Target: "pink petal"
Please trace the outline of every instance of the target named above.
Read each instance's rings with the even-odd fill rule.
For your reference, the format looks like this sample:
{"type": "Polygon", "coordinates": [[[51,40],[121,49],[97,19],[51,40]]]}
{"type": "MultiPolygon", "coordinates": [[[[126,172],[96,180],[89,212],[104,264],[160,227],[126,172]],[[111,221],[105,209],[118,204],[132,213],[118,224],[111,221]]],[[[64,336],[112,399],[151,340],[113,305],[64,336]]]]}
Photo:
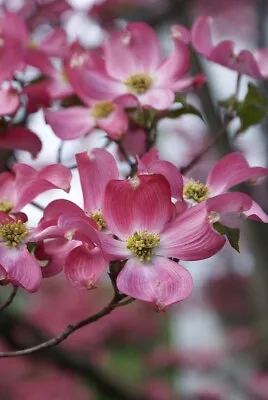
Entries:
{"type": "Polygon", "coordinates": [[[104,218],[111,232],[120,238],[124,238],[132,234],[136,231],[140,231],[159,232],[171,217],[172,211],[171,194],[169,184],[163,176],[159,175],[144,175],[133,179],[121,181],[117,180],[113,180],[108,183],[105,193],[103,210],[104,218]]]}
{"type": "Polygon", "coordinates": [[[42,274],[43,278],[54,276],[61,272],[65,263],[66,259],[69,254],[76,246],[80,245],[80,242],[72,240],[73,241],[69,241],[63,238],[57,238],[57,239],[44,242],[42,252],[40,252],[40,248],[37,247],[34,254],[37,259],[41,261],[47,261],[47,264],[43,267],[41,269],[42,274]]]}
{"type": "Polygon", "coordinates": [[[16,175],[16,189],[18,194],[17,203],[13,211],[15,212],[19,210],[34,199],[38,195],[48,190],[57,188],[62,189],[68,192],[70,187],[71,174],[70,170],[62,165],[57,164],[48,166],[44,168],[38,172],[31,167],[25,164],[17,163],[13,168],[16,175]]]}
{"type": "Polygon", "coordinates": [[[252,199],[247,195],[243,193],[239,192],[230,192],[228,193],[224,193],[213,197],[207,200],[206,204],[208,212],[212,212],[214,211],[220,214],[225,213],[238,213],[240,214],[245,211],[250,209],[252,205],[252,199]]]}
{"type": "Polygon", "coordinates": [[[171,36],[175,38],[179,39],[183,42],[187,44],[189,44],[191,40],[191,33],[189,29],[183,26],[179,25],[173,25],[171,28],[171,36]]]}
{"type": "Polygon", "coordinates": [[[104,74],[97,71],[82,69],[79,73],[79,85],[73,87],[75,91],[81,99],[86,101],[89,98],[97,100],[112,100],[118,96],[125,93],[126,89],[123,84],[119,82],[114,80],[107,75],[104,74]]]}
{"type": "Polygon", "coordinates": [[[214,230],[210,224],[206,207],[206,204],[199,204],[186,211],[170,223],[160,236],[160,245],[156,250],[156,254],[168,257],[174,257],[185,260],[198,260],[208,258],[217,253],[223,246],[226,240],[214,230]]]}
{"type": "Polygon", "coordinates": [[[71,284],[79,289],[89,289],[93,288],[96,282],[104,272],[109,264],[103,257],[101,250],[97,246],[93,249],[89,249],[85,246],[80,246],[72,250],[67,258],[64,269],[65,274],[68,280],[71,284]]]}
{"type": "Polygon", "coordinates": [[[263,176],[268,175],[268,169],[261,167],[250,167],[243,155],[239,153],[234,152],[229,154],[221,159],[214,167],[208,175],[207,184],[211,191],[211,195],[215,196],[225,191],[229,188],[242,182],[248,180],[253,179],[253,180],[263,176]]]}
{"type": "Polygon", "coordinates": [[[154,149],[146,153],[138,162],[138,174],[159,174],[164,176],[167,180],[170,186],[171,190],[171,196],[177,199],[182,199],[183,184],[183,180],[182,176],[178,170],[175,165],[170,162],[163,160],[161,160],[157,157],[154,161],[153,159],[155,156],[155,151],[154,149]],[[154,153],[153,154],[150,161],[149,157],[150,153],[154,153]]]}
{"type": "Polygon", "coordinates": [[[200,16],[195,22],[192,28],[192,43],[195,50],[202,54],[206,56],[208,56],[211,51],[213,47],[212,43],[211,26],[213,19],[208,16],[204,16],[206,17],[200,16]]]}
{"type": "Polygon", "coordinates": [[[15,149],[27,151],[31,153],[34,159],[40,151],[42,146],[41,142],[37,135],[28,129],[22,126],[17,126],[13,126],[5,132],[0,135],[0,148],[7,149],[15,149]]]}
{"type": "Polygon", "coordinates": [[[100,246],[102,249],[105,258],[110,261],[115,260],[125,260],[129,258],[133,257],[133,255],[130,250],[127,249],[126,246],[125,242],[120,240],[114,239],[113,236],[105,233],[100,232],[98,235],[100,242],[100,246]]]}
{"type": "Polygon", "coordinates": [[[206,78],[204,74],[201,73],[194,76],[190,76],[185,78],[180,79],[172,84],[172,88],[177,94],[177,92],[181,92],[198,89],[203,86],[206,81],[206,78]]]}
{"type": "Polygon", "coordinates": [[[50,125],[55,134],[59,137],[64,140],[71,140],[87,134],[91,132],[94,128],[96,124],[94,118],[90,114],[90,110],[87,108],[77,106],[79,107],[70,107],[66,109],[56,110],[45,110],[45,118],[46,122],[50,125]]]}
{"type": "Polygon", "coordinates": [[[76,215],[82,217],[86,216],[85,215],[84,211],[78,206],[74,203],[68,200],[62,199],[57,199],[59,200],[55,200],[48,204],[48,205],[45,209],[43,215],[43,220],[57,219],[63,214],[69,214],[76,215]]]}
{"type": "Polygon", "coordinates": [[[8,278],[13,284],[21,286],[28,291],[31,292],[38,290],[42,278],[40,266],[33,256],[28,252],[27,248],[24,244],[19,248],[15,249],[11,249],[5,246],[1,245],[0,248],[0,263],[6,271],[8,275],[8,278]]]}
{"type": "Polygon", "coordinates": [[[175,97],[174,92],[168,89],[153,88],[144,94],[142,95],[137,96],[138,99],[141,105],[151,107],[158,110],[165,110],[169,108],[173,104],[175,97]]]}
{"type": "Polygon", "coordinates": [[[66,79],[65,75],[61,72],[57,72],[53,77],[46,79],[46,89],[49,95],[52,100],[56,100],[63,99],[73,94],[74,93],[74,89],[66,79]]]}
{"type": "Polygon", "coordinates": [[[252,206],[247,210],[242,213],[249,219],[266,223],[268,223],[268,216],[260,206],[254,201],[252,201],[252,206]]]}
{"type": "Polygon", "coordinates": [[[68,50],[67,40],[67,36],[65,31],[61,28],[57,28],[53,30],[47,35],[45,37],[41,42],[38,47],[38,49],[46,54],[51,57],[59,57],[61,58],[65,56],[68,50]]]}
{"type": "Polygon", "coordinates": [[[15,181],[15,175],[9,172],[4,172],[0,174],[0,201],[1,201],[5,200],[14,204],[16,202],[16,198],[15,181]]]}
{"type": "Polygon", "coordinates": [[[14,222],[14,219],[12,218],[6,213],[2,211],[0,211],[0,225],[4,225],[9,223],[14,222]]]}
{"type": "Polygon", "coordinates": [[[234,42],[226,40],[221,42],[216,46],[214,47],[209,56],[209,60],[213,61],[219,64],[229,68],[238,72],[241,74],[246,74],[255,78],[260,79],[261,77],[260,71],[258,67],[257,63],[253,56],[249,51],[245,50],[242,51],[235,56],[234,49],[234,42]]]}
{"type": "Polygon", "coordinates": [[[104,49],[107,70],[109,75],[118,80],[125,80],[132,74],[136,72],[152,72],[157,68],[161,61],[160,47],[158,39],[154,30],[150,26],[140,22],[140,23],[135,22],[127,25],[125,32],[113,32],[110,36],[110,38],[104,49]]]}
{"type": "Polygon", "coordinates": [[[27,65],[30,65],[38,69],[39,71],[48,76],[53,76],[55,73],[55,69],[53,65],[47,56],[41,52],[39,50],[35,49],[28,48],[27,51],[24,56],[24,60],[27,65]]]}
{"type": "Polygon", "coordinates": [[[15,113],[17,110],[19,106],[19,102],[20,100],[17,91],[12,88],[8,87],[10,88],[4,88],[0,89],[0,116],[2,116],[15,113]]]}
{"type": "Polygon", "coordinates": [[[156,78],[156,87],[160,88],[161,87],[170,88],[170,84],[175,81],[182,77],[189,69],[190,65],[190,53],[188,45],[181,40],[173,36],[173,50],[170,56],[168,56],[154,74],[156,78]]]}
{"type": "Polygon", "coordinates": [[[263,77],[266,78],[268,77],[268,49],[266,48],[261,48],[263,49],[258,49],[254,54],[255,59],[263,77]]]}
{"type": "Polygon", "coordinates": [[[76,154],[77,165],[84,199],[84,210],[89,213],[102,209],[102,203],[105,189],[108,182],[112,179],[118,178],[118,169],[114,157],[104,149],[94,149],[90,154],[86,152],[76,154]]]}
{"type": "Polygon", "coordinates": [[[122,107],[118,105],[117,104],[115,109],[108,117],[99,119],[97,121],[98,126],[106,132],[108,136],[112,139],[117,140],[127,131],[128,127],[128,118],[122,107]]]}
{"type": "Polygon", "coordinates": [[[135,258],[128,260],[126,264],[118,276],[117,281],[117,286],[120,291],[134,298],[152,303],[160,310],[161,310],[170,305],[183,300],[191,294],[193,285],[192,278],[190,274],[185,268],[166,258],[162,257],[153,257],[150,263],[142,264],[135,258]]]}
{"type": "Polygon", "coordinates": [[[80,240],[90,245],[93,243],[99,246],[100,242],[97,230],[93,221],[89,218],[86,220],[83,216],[83,218],[76,215],[68,214],[63,214],[58,220],[58,224],[59,228],[63,229],[66,233],[70,232],[75,240],[80,240]]]}
{"type": "Polygon", "coordinates": [[[23,90],[23,92],[27,97],[27,101],[26,108],[28,113],[33,113],[37,112],[40,108],[48,108],[50,105],[50,98],[49,94],[47,90],[47,85],[45,81],[40,82],[27,85],[23,90]]]}

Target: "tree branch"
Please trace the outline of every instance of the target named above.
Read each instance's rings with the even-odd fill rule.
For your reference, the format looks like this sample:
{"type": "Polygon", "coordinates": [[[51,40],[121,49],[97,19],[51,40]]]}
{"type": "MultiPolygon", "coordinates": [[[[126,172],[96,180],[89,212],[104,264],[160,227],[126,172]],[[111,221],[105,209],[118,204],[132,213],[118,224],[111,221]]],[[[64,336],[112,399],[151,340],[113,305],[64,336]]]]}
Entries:
{"type": "Polygon", "coordinates": [[[10,305],[13,301],[17,293],[18,289],[18,287],[14,285],[13,284],[13,288],[8,298],[0,307],[0,312],[2,311],[10,305]]]}
{"type": "Polygon", "coordinates": [[[56,336],[37,345],[20,350],[16,351],[6,352],[0,352],[0,358],[9,357],[15,357],[27,355],[45,349],[56,346],[57,345],[69,337],[71,334],[85,326],[93,323],[99,320],[105,316],[109,314],[117,307],[121,305],[120,301],[126,298],[126,295],[116,293],[110,303],[100,311],[93,315],[73,325],[68,325],[61,333],[56,336]]]}
{"type": "MultiPolygon", "coordinates": [[[[88,384],[92,389],[92,385],[100,394],[110,399],[125,400],[148,400],[145,396],[131,390],[117,381],[116,377],[110,375],[105,371],[101,370],[98,365],[91,361],[89,356],[85,359],[84,355],[74,352],[69,351],[60,347],[55,347],[53,348],[47,348],[46,351],[31,354],[30,356],[36,359],[46,360],[56,366],[62,370],[70,371],[75,374],[84,379],[85,384],[88,384]]],[[[8,345],[14,348],[20,348],[25,346],[25,342],[22,341],[20,336],[15,335],[15,332],[21,331],[25,332],[25,337],[34,337],[35,341],[43,342],[47,340],[46,335],[34,325],[19,315],[7,311],[1,315],[0,324],[0,333],[2,337],[8,345]]]]}

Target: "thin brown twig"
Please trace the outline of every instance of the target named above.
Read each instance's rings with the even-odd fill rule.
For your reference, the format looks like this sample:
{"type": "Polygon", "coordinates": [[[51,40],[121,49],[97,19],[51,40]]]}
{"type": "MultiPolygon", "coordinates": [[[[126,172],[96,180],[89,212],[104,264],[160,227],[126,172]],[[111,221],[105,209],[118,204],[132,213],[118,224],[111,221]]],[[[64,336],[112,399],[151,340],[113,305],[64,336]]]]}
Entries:
{"type": "Polygon", "coordinates": [[[0,307],[0,312],[2,311],[10,305],[13,301],[16,296],[16,295],[18,291],[18,287],[14,285],[13,284],[13,288],[8,298],[0,307]]]}
{"type": "Polygon", "coordinates": [[[130,304],[125,302],[121,303],[119,302],[127,297],[127,296],[123,294],[116,293],[111,301],[108,305],[98,312],[91,316],[73,325],[68,325],[61,333],[54,337],[44,342],[37,345],[20,350],[8,352],[0,352],[0,358],[9,357],[15,357],[22,356],[34,353],[43,349],[46,349],[57,345],[69,337],[74,332],[81,328],[97,321],[109,314],[116,308],[122,305],[130,304]]]}

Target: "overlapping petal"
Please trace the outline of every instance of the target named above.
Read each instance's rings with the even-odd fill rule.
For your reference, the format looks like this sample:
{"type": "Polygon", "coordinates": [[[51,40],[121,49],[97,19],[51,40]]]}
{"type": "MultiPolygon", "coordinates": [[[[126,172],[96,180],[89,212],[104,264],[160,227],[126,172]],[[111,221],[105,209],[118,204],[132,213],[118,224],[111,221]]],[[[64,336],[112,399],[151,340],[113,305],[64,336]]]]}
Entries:
{"type": "Polygon", "coordinates": [[[104,272],[108,265],[108,262],[104,259],[100,248],[96,247],[92,249],[88,249],[85,245],[81,245],[72,250],[68,256],[65,264],[64,271],[67,278],[70,283],[74,286],[79,289],[92,289],[95,285],[96,282],[104,272]]]}
{"type": "Polygon", "coordinates": [[[118,178],[118,169],[114,157],[110,153],[103,149],[94,149],[90,154],[86,152],[80,153],[76,155],[77,164],[84,200],[84,210],[89,213],[102,209],[102,205],[104,193],[107,183],[112,179],[118,178]]]}
{"type": "Polygon", "coordinates": [[[229,154],[221,159],[214,167],[210,172],[208,176],[207,183],[208,186],[211,191],[211,195],[216,195],[223,192],[231,187],[240,183],[244,181],[252,179],[254,180],[262,176],[268,175],[268,169],[261,167],[250,167],[245,159],[242,154],[234,152],[229,154]]]}

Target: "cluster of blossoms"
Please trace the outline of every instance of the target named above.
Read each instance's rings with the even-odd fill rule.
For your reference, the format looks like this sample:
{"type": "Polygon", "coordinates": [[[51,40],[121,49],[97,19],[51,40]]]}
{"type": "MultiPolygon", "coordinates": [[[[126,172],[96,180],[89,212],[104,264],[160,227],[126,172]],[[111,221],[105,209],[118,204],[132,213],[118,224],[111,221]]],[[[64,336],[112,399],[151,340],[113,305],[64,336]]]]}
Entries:
{"type": "Polygon", "coordinates": [[[128,23],[122,30],[113,29],[101,47],[93,50],[84,48],[77,40],[69,45],[65,31],[58,27],[38,41],[34,40],[34,34],[24,21],[22,13],[5,13],[1,20],[0,49],[1,53],[0,92],[1,116],[5,131],[0,140],[0,147],[28,150],[35,157],[41,148],[41,141],[28,128],[24,119],[15,125],[15,119],[22,106],[27,116],[43,107],[45,119],[57,136],[63,140],[71,140],[87,135],[96,128],[104,130],[109,140],[116,142],[121,153],[127,137],[137,129],[142,129],[144,148],[138,151],[138,143],[133,144],[136,161],[126,156],[132,170],[130,177],[120,179],[118,168],[114,157],[104,149],[96,149],[89,153],[83,152],[76,155],[78,169],[84,200],[83,210],[69,200],[55,200],[47,206],[37,227],[28,228],[27,215],[20,210],[43,191],[55,188],[69,191],[71,176],[69,169],[59,164],[48,166],[38,171],[25,164],[16,163],[11,171],[0,174],[0,251],[1,283],[21,286],[32,293],[40,287],[41,278],[56,275],[63,270],[68,280],[77,288],[92,289],[106,270],[115,278],[117,289],[125,295],[151,303],[160,310],[189,296],[193,287],[191,275],[179,262],[205,259],[214,255],[224,246],[226,230],[219,232],[219,225],[235,227],[240,216],[266,222],[268,218],[260,206],[247,195],[239,192],[228,192],[229,188],[247,180],[254,180],[268,174],[268,170],[261,167],[250,167],[242,155],[234,152],[221,159],[211,171],[205,184],[182,176],[174,164],[159,159],[157,150],[150,150],[156,141],[153,135],[159,121],[168,116],[177,100],[176,94],[197,88],[205,82],[204,75],[190,76],[190,45],[209,60],[231,68],[241,74],[246,74],[260,79],[266,76],[267,50],[260,50],[254,55],[245,50],[235,56],[233,42],[225,41],[213,47],[209,26],[212,19],[203,16],[196,21],[191,31],[179,25],[173,26],[171,30],[173,49],[169,56],[162,58],[159,40],[151,27],[141,22],[128,23]],[[29,82],[26,77],[30,66],[38,71],[37,78],[29,82]]]}
{"type": "Polygon", "coordinates": [[[117,267],[116,283],[119,291],[131,297],[152,303],[160,310],[185,298],[192,292],[192,279],[190,274],[177,260],[193,261],[207,258],[217,253],[225,244],[225,237],[216,231],[213,224],[226,218],[243,216],[267,222],[268,218],[261,208],[248,195],[238,192],[226,192],[230,187],[249,179],[255,179],[268,174],[268,170],[261,167],[250,167],[240,153],[231,153],[218,162],[210,173],[206,184],[184,178],[172,163],[160,160],[156,151],[152,150],[139,159],[137,174],[132,178],[120,179],[115,158],[104,149],[95,149],[91,153],[85,152],[76,155],[84,202],[83,210],[70,200],[55,200],[48,205],[38,226],[32,229],[27,227],[27,216],[19,210],[41,192],[55,187],[68,190],[70,181],[70,171],[61,165],[49,166],[38,172],[23,164],[16,164],[13,173],[1,174],[1,191],[0,262],[3,270],[2,283],[11,283],[22,286],[29,291],[36,291],[40,285],[41,275],[48,277],[56,274],[63,270],[70,283],[79,288],[91,289],[110,266],[110,274],[117,267]]]}

